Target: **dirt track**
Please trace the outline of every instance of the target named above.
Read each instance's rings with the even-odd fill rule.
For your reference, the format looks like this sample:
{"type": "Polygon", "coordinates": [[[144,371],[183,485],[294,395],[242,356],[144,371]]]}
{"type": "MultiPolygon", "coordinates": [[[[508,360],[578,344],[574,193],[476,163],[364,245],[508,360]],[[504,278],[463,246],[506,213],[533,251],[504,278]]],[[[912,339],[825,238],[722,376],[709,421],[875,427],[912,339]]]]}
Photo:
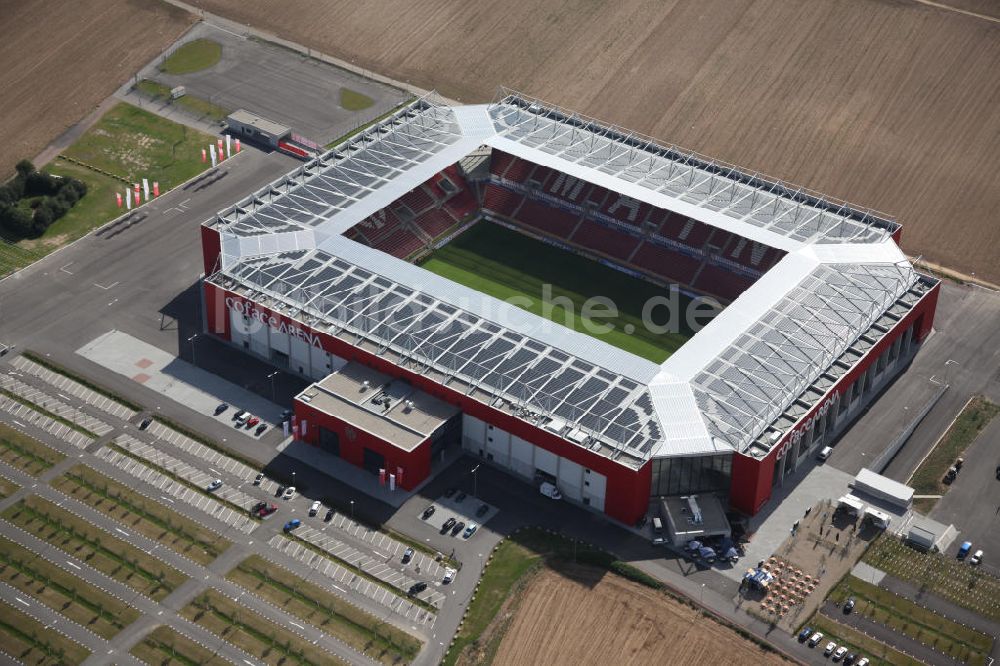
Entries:
{"type": "Polygon", "coordinates": [[[63,132],[88,114],[138,70],[174,41],[193,22],[194,17],[157,0],[84,0],[54,3],[46,0],[0,0],[0,24],[4,32],[0,44],[0,93],[4,100],[0,133],[0,178],[5,179],[20,158],[32,159],[63,132]]]}
{"type": "Polygon", "coordinates": [[[612,575],[597,578],[594,569],[575,567],[569,570],[578,580],[546,568],[533,579],[498,649],[494,663],[498,666],[526,664],[686,664],[783,664],[787,662],[774,653],[766,652],[730,629],[705,618],[691,608],[661,593],[612,575]]]}
{"type": "MultiPolygon", "coordinates": [[[[932,261],[995,280],[1000,279],[1000,175],[1000,24],[904,0],[737,0],[673,1],[520,0],[456,3],[451,0],[269,3],[262,0],[194,0],[209,11],[264,29],[381,73],[467,101],[489,101],[501,84],[704,153],[894,215],[904,224],[903,247],[932,261]]],[[[963,0],[958,7],[982,10],[991,0],[963,0]]]]}

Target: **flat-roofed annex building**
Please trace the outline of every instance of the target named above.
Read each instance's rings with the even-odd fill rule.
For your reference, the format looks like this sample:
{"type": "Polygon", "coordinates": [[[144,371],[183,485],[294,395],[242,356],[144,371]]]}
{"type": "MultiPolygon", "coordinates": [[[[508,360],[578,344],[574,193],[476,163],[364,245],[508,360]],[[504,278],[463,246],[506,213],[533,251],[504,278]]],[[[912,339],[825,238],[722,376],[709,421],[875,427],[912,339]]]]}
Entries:
{"type": "MultiPolygon", "coordinates": [[[[469,452],[527,479],[554,480],[566,497],[629,523],[645,512],[651,496],[713,492],[746,514],[755,514],[799,463],[848,424],[884,382],[904,367],[932,328],[939,283],[916,272],[897,244],[901,226],[879,215],[747,172],[507,91],[491,104],[453,107],[422,98],[224,211],[203,226],[207,328],[221,338],[319,383],[308,390],[324,391],[340,381],[327,376],[364,365],[379,374],[380,389],[399,382],[458,411],[442,423],[460,423],[460,443],[469,452]],[[413,192],[434,192],[440,174],[457,167],[475,199],[476,215],[502,224],[516,223],[519,212],[546,206],[573,219],[607,224],[702,270],[740,278],[723,312],[660,365],[437,276],[392,254],[394,234],[381,246],[372,240],[391,219],[410,227],[413,192]],[[773,264],[765,269],[732,258],[746,245],[757,257],[773,250],[773,264]],[[683,221],[681,231],[669,237],[656,214],[683,221]],[[622,206],[643,219],[612,219],[622,206]],[[724,254],[710,238],[734,239],[724,254]],[[708,240],[690,241],[695,227],[705,229],[708,240]],[[573,197],[583,191],[602,193],[585,202],[573,197]],[[497,200],[517,200],[504,210],[497,200]]],[[[307,426],[300,436],[310,443],[345,441],[347,425],[298,398],[294,409],[307,426]]],[[[389,469],[401,468],[404,488],[420,483],[429,469],[433,446],[450,440],[431,437],[394,461],[390,447],[380,453],[389,469]]],[[[543,231],[541,236],[588,255],[592,252],[543,231]]]]}

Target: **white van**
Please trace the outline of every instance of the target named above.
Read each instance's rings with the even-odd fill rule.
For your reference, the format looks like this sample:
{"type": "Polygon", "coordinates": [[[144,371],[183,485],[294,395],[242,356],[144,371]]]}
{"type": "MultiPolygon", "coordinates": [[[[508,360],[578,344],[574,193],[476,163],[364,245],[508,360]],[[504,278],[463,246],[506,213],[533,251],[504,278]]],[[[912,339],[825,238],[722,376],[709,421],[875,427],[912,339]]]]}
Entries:
{"type": "Polygon", "coordinates": [[[554,484],[547,482],[543,482],[539,489],[540,493],[552,499],[557,500],[562,499],[562,495],[558,489],[554,484]]]}
{"type": "Polygon", "coordinates": [[[816,457],[818,461],[825,462],[829,458],[833,451],[833,448],[829,446],[826,446],[818,453],[816,457]]]}

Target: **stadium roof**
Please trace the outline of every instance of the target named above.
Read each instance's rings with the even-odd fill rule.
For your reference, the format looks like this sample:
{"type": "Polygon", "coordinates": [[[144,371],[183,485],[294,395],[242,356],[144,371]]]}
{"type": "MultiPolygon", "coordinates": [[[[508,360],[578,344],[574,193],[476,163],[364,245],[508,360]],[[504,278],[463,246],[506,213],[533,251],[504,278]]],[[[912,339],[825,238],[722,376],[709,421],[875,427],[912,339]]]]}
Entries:
{"type": "Polygon", "coordinates": [[[449,107],[424,97],[225,211],[212,222],[222,233],[222,269],[210,279],[328,332],[392,358],[594,450],[636,467],[654,456],[750,451],[783,412],[895,307],[909,308],[925,286],[891,238],[897,224],[874,214],[720,164],[514,93],[487,105],[449,107]],[[492,147],[788,252],[775,266],[660,366],[343,237],[342,233],[482,146],[492,147]]]}

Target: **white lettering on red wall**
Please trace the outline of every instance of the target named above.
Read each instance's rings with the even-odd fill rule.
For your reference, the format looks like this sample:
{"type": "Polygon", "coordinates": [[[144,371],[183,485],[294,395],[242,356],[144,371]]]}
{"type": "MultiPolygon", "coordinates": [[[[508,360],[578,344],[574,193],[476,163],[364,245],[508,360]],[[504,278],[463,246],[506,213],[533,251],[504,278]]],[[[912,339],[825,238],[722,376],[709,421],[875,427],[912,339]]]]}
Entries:
{"type": "Polygon", "coordinates": [[[270,327],[280,332],[299,339],[316,348],[322,349],[319,335],[293,323],[289,323],[275,315],[258,308],[252,302],[248,302],[232,297],[227,297],[225,302],[228,309],[232,310],[252,321],[258,322],[262,325],[270,327]]]}

